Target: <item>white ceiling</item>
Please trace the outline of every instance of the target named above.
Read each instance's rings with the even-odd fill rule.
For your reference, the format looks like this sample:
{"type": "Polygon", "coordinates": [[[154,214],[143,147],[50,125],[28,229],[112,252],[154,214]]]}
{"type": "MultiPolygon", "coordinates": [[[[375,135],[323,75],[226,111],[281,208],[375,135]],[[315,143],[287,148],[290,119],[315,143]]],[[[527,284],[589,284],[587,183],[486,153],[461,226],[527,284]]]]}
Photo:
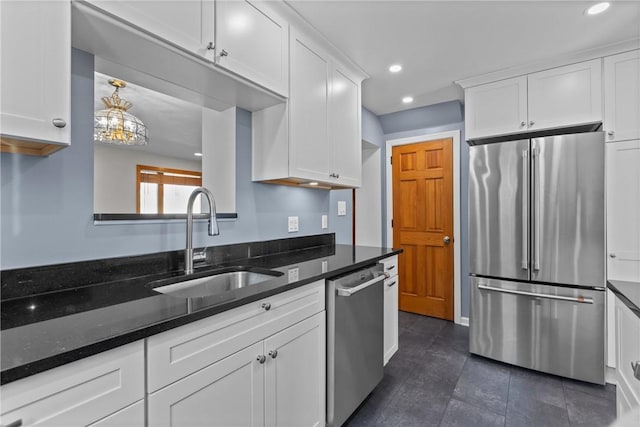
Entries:
{"type": "Polygon", "coordinates": [[[363,105],[377,115],[463,98],[463,90],[452,82],[504,69],[561,57],[565,55],[637,38],[640,48],[640,1],[614,1],[608,11],[598,16],[587,16],[583,12],[596,1],[450,1],[304,0],[289,0],[286,2],[338,48],[371,76],[363,84],[363,105]],[[401,64],[403,69],[400,73],[390,74],[387,67],[395,63],[401,64]],[[409,95],[414,97],[413,104],[402,104],[401,98],[409,95]]]}

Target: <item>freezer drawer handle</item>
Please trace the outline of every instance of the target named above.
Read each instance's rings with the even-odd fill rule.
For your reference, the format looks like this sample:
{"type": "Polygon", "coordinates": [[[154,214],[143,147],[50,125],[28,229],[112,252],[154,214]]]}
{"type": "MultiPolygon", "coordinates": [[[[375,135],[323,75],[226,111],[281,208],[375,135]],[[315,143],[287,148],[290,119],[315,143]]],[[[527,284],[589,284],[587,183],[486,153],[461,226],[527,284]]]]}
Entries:
{"type": "Polygon", "coordinates": [[[634,376],[637,380],[640,380],[640,361],[636,361],[638,362],[631,362],[631,366],[634,376]]]}
{"type": "Polygon", "coordinates": [[[593,299],[588,297],[584,297],[580,296],[576,297],[571,297],[555,295],[547,294],[536,293],[514,290],[500,288],[479,284],[477,288],[484,290],[520,295],[543,298],[555,300],[559,300],[573,302],[589,304],[593,304],[593,299]]]}
{"type": "Polygon", "coordinates": [[[382,275],[375,278],[355,287],[351,288],[344,288],[338,287],[336,288],[338,296],[344,296],[348,297],[366,288],[386,279],[385,275],[382,275]]]}

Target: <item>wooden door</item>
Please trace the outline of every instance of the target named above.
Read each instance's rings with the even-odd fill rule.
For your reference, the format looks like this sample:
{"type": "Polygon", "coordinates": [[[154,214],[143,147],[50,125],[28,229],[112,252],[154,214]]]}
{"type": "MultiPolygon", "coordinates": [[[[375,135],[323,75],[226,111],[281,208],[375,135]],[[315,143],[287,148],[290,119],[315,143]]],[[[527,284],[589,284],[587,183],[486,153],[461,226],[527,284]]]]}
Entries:
{"type": "Polygon", "coordinates": [[[453,211],[452,138],[392,147],[393,195],[393,247],[401,248],[405,251],[399,256],[399,306],[400,310],[446,319],[453,320],[453,211]]]}

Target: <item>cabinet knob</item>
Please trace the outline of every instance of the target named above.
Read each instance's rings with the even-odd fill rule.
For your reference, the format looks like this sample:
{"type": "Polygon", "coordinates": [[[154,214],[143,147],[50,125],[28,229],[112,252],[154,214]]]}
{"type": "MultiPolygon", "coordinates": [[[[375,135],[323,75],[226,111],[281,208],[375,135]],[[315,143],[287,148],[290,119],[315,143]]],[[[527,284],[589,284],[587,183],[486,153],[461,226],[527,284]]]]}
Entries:
{"type": "Polygon", "coordinates": [[[529,127],[533,126],[535,123],[536,122],[532,120],[530,121],[529,122],[529,127]]]}
{"type": "Polygon", "coordinates": [[[271,304],[269,303],[264,303],[260,306],[266,311],[269,311],[271,308],[271,304]]]}
{"type": "Polygon", "coordinates": [[[610,253],[609,256],[611,258],[616,258],[616,254],[614,253],[610,253]]]}
{"type": "Polygon", "coordinates": [[[213,50],[215,49],[215,45],[211,41],[207,44],[206,49],[209,50],[213,50]]]}
{"type": "Polygon", "coordinates": [[[222,49],[220,53],[220,56],[223,57],[227,56],[230,54],[224,49],[222,49]]]}
{"type": "Polygon", "coordinates": [[[608,131],[607,134],[609,137],[613,137],[614,135],[614,131],[608,131]]]}
{"type": "Polygon", "coordinates": [[[264,355],[258,355],[256,359],[260,364],[264,364],[266,360],[266,356],[264,355]]]}
{"type": "Polygon", "coordinates": [[[54,126],[58,128],[62,128],[66,127],[66,122],[64,119],[60,118],[55,118],[51,121],[54,126]]]}
{"type": "Polygon", "coordinates": [[[521,127],[525,127],[526,125],[526,121],[521,121],[520,126],[521,127]]]}
{"type": "Polygon", "coordinates": [[[277,357],[278,353],[278,351],[276,350],[271,350],[273,351],[269,351],[269,353],[268,353],[271,358],[275,359],[277,357]]]}
{"type": "Polygon", "coordinates": [[[640,380],[640,361],[635,361],[637,362],[631,362],[631,367],[635,378],[639,380],[640,380]]]}
{"type": "Polygon", "coordinates": [[[1,427],[21,427],[23,423],[22,424],[22,419],[18,419],[18,420],[12,422],[8,424],[0,426],[1,427]]]}
{"type": "Polygon", "coordinates": [[[337,178],[340,178],[340,175],[338,174],[337,173],[335,177],[337,178]]]}
{"type": "Polygon", "coordinates": [[[394,286],[397,282],[395,281],[391,282],[386,286],[390,287],[394,286]]]}

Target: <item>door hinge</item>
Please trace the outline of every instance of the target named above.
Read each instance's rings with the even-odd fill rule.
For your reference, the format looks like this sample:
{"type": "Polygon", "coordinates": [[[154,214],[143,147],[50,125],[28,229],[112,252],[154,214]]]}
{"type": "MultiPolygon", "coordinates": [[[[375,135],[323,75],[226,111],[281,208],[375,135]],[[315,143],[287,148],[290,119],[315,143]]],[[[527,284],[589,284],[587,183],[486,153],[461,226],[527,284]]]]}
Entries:
{"type": "Polygon", "coordinates": [[[390,156],[390,163],[392,166],[392,156],[390,156]]]}
{"type": "Polygon", "coordinates": [[[394,221],[392,218],[391,223],[391,224],[392,229],[394,225],[394,221]]]}

